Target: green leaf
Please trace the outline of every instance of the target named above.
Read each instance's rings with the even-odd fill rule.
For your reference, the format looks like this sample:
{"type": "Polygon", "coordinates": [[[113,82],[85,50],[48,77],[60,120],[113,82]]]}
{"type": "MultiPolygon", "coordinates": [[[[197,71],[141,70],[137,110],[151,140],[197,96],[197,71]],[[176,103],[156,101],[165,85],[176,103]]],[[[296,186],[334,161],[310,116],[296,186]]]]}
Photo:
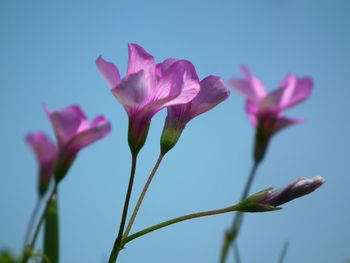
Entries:
{"type": "Polygon", "coordinates": [[[6,250],[1,250],[0,253],[0,263],[15,263],[16,261],[14,255],[10,252],[12,251],[6,250]]]}
{"type": "MultiPolygon", "coordinates": [[[[58,214],[57,197],[57,193],[56,195],[52,201],[48,209],[47,215],[45,223],[44,234],[44,253],[50,261],[50,263],[58,263],[59,261],[59,227],[58,214]]],[[[46,263],[45,259],[41,262],[46,263]]]]}

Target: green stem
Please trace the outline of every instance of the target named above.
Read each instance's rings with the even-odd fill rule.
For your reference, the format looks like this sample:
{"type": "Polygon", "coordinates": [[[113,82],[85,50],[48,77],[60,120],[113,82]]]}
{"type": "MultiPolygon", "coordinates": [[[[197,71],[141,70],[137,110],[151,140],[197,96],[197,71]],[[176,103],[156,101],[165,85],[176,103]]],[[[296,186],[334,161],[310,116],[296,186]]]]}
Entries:
{"type": "Polygon", "coordinates": [[[41,217],[36,227],[32,240],[29,244],[29,245],[25,247],[23,252],[22,254],[21,263],[26,263],[30,256],[34,247],[36,241],[42,225],[45,220],[49,208],[51,203],[55,196],[57,191],[57,187],[58,187],[56,180],[54,183],[53,189],[46,203],[46,205],[43,212],[41,217]]]}
{"type": "Polygon", "coordinates": [[[231,206],[225,208],[196,213],[194,213],[187,215],[175,218],[161,223],[150,227],[135,233],[123,239],[122,245],[124,245],[129,242],[135,239],[154,231],[173,224],[192,219],[202,217],[214,215],[235,211],[236,207],[237,206],[231,206]]]}
{"type": "Polygon", "coordinates": [[[119,253],[121,249],[121,244],[124,228],[126,221],[129,203],[132,191],[135,173],[136,169],[137,153],[136,154],[132,154],[132,163],[130,177],[127,191],[125,199],[123,211],[121,220],[118,234],[116,238],[111,252],[110,257],[108,262],[111,263],[117,262],[116,261],[119,253]]]}
{"type": "Polygon", "coordinates": [[[151,172],[146,183],[145,184],[141,194],[138,200],[131,217],[127,226],[125,232],[123,236],[123,239],[127,237],[129,234],[136,217],[144,198],[147,191],[153,179],[154,175],[155,175],[164,156],[164,154],[160,153],[156,163],[151,172]]]}
{"type": "Polygon", "coordinates": [[[286,241],[283,247],[280,255],[278,261],[278,263],[283,263],[285,259],[289,246],[289,242],[287,241],[286,241]]]}
{"type": "Polygon", "coordinates": [[[241,263],[241,258],[238,245],[237,242],[233,247],[233,252],[235,260],[235,263],[241,263]]]}
{"type": "Polygon", "coordinates": [[[39,197],[36,202],[30,218],[27,228],[25,236],[24,243],[23,247],[25,247],[29,240],[29,238],[33,228],[35,219],[36,218],[39,211],[39,210],[41,203],[42,198],[39,197]]]}
{"type": "Polygon", "coordinates": [[[56,194],[51,203],[49,207],[45,221],[44,232],[44,254],[49,258],[51,263],[58,263],[59,261],[59,229],[58,206],[58,198],[57,194],[56,194]]]}
{"type": "MultiPolygon", "coordinates": [[[[233,223],[231,227],[227,230],[225,234],[221,252],[220,263],[225,263],[227,259],[228,253],[230,247],[234,242],[239,232],[243,219],[243,215],[245,214],[241,212],[237,212],[233,221],[233,223]]],[[[248,195],[255,177],[258,166],[259,166],[259,162],[254,162],[243,192],[240,201],[244,200],[248,195]]]]}

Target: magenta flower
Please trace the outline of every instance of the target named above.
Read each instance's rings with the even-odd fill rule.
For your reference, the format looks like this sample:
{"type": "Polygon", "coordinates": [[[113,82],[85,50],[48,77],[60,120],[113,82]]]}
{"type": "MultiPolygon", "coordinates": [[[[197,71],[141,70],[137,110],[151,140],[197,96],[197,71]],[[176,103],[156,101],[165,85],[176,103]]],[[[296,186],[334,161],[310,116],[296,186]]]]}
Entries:
{"type": "Polygon", "coordinates": [[[167,60],[160,64],[156,65],[153,57],[149,54],[141,47],[135,44],[129,44],[129,60],[126,76],[121,80],[118,68],[113,64],[106,61],[101,57],[96,60],[96,64],[100,72],[110,85],[112,93],[124,107],[129,117],[129,144],[133,153],[137,153],[142,147],[146,139],[151,119],[156,113],[165,107],[189,102],[196,96],[199,91],[199,83],[193,66],[189,61],[181,60],[171,63],[167,60]]]}
{"type": "Polygon", "coordinates": [[[286,187],[281,189],[274,189],[270,188],[257,193],[250,196],[238,204],[237,209],[238,211],[247,212],[260,212],[271,211],[281,209],[279,206],[295,199],[311,193],[324,184],[325,180],[320,176],[317,176],[313,178],[300,178],[296,180],[291,183],[286,187]]]}
{"type": "Polygon", "coordinates": [[[245,79],[233,79],[229,81],[236,90],[247,97],[246,108],[249,118],[253,125],[257,127],[263,118],[266,122],[266,131],[272,134],[292,124],[298,123],[300,120],[287,118],[281,115],[284,110],[297,104],[302,102],[310,96],[313,86],[312,79],[306,77],[304,78],[298,78],[297,76],[290,74],[284,79],[279,88],[272,92],[267,94],[267,92],[262,82],[252,75],[247,67],[243,66],[242,70],[246,77],[245,79]]]}
{"type": "Polygon", "coordinates": [[[242,70],[245,75],[245,79],[233,79],[229,81],[235,90],[247,97],[246,106],[246,111],[251,122],[257,129],[257,140],[261,141],[261,147],[256,154],[258,159],[262,158],[266,149],[268,142],[272,135],[285,128],[293,124],[300,123],[300,120],[296,119],[288,118],[282,115],[284,110],[302,102],[310,96],[313,85],[312,79],[307,77],[299,78],[297,76],[290,74],[286,77],[275,91],[268,93],[261,81],[251,74],[247,67],[243,66],[242,70]]]}
{"type": "Polygon", "coordinates": [[[28,134],[26,137],[26,141],[31,148],[35,154],[39,167],[38,193],[40,197],[46,193],[48,186],[53,175],[57,157],[58,151],[56,145],[49,140],[47,136],[43,133],[38,133],[34,134],[28,134]]]}
{"type": "Polygon", "coordinates": [[[167,116],[164,127],[161,140],[161,152],[164,154],[172,148],[174,147],[181,134],[187,123],[195,117],[199,115],[208,111],[229,97],[230,93],[226,87],[224,83],[219,77],[215,76],[209,76],[200,81],[200,90],[196,97],[191,101],[185,104],[171,106],[167,108],[167,116]]]}
{"type": "Polygon", "coordinates": [[[109,134],[111,127],[110,123],[102,116],[97,116],[90,124],[79,106],[74,105],[59,111],[50,112],[47,108],[46,110],[54,129],[57,138],[59,149],[59,154],[57,167],[55,176],[58,181],[61,180],[66,173],[77,154],[81,149],[102,138],[109,134]]]}

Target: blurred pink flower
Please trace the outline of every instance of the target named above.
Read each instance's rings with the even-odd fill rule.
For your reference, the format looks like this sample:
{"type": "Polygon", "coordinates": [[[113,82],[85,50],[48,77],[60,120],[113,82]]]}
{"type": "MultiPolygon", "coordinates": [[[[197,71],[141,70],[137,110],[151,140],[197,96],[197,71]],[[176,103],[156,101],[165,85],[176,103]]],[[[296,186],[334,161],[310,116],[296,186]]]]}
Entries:
{"type": "Polygon", "coordinates": [[[97,116],[90,124],[89,122],[79,106],[73,105],[62,110],[50,112],[46,107],[45,109],[51,121],[57,138],[59,149],[59,153],[57,169],[60,169],[56,179],[60,179],[64,176],[78,152],[83,148],[100,139],[108,135],[111,130],[111,124],[102,116],[97,116]]]}
{"type": "Polygon", "coordinates": [[[39,171],[38,190],[39,196],[43,196],[46,192],[50,181],[53,175],[55,167],[56,160],[58,152],[56,145],[49,140],[47,136],[43,133],[31,133],[26,136],[26,141],[31,148],[35,154],[39,167],[39,171]]]}
{"type": "Polygon", "coordinates": [[[311,93],[313,85],[312,79],[307,77],[299,78],[297,76],[290,74],[285,78],[277,89],[269,93],[268,94],[262,82],[253,75],[251,73],[247,67],[242,66],[242,71],[245,75],[245,79],[231,79],[230,82],[235,90],[247,97],[246,108],[247,113],[252,124],[256,127],[260,126],[266,135],[270,136],[284,128],[290,125],[295,124],[300,122],[301,120],[289,118],[283,116],[283,111],[307,99],[311,93]]]}
{"type": "Polygon", "coordinates": [[[129,117],[129,144],[133,152],[138,152],[142,147],[146,139],[151,118],[159,111],[165,107],[186,103],[192,100],[196,96],[200,89],[198,79],[194,67],[189,61],[181,60],[172,63],[172,60],[167,60],[160,64],[156,65],[153,57],[137,44],[129,44],[128,48],[129,52],[129,58],[126,76],[121,80],[118,68],[113,64],[106,61],[101,57],[96,60],[96,64],[100,72],[110,85],[112,93],[124,107],[129,117]]]}

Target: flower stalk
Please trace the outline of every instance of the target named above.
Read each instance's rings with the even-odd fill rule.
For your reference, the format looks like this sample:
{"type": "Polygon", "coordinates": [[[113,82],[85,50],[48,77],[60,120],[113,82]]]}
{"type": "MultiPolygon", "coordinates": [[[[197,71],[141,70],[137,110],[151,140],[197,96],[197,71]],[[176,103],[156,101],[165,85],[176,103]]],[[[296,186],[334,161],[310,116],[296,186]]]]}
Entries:
{"type": "Polygon", "coordinates": [[[34,226],[35,218],[37,217],[41,203],[42,199],[40,198],[38,198],[35,205],[30,218],[27,228],[25,236],[24,241],[23,247],[25,247],[29,240],[30,235],[34,226]]]}
{"type": "Polygon", "coordinates": [[[110,256],[109,261],[107,262],[112,263],[116,262],[117,258],[122,247],[121,244],[125,225],[126,221],[129,204],[130,199],[132,191],[135,174],[136,170],[137,154],[132,154],[132,162],[130,176],[128,187],[125,199],[122,216],[119,228],[119,231],[114,243],[110,256]]]}
{"type": "Polygon", "coordinates": [[[194,213],[182,216],[169,220],[163,222],[147,228],[138,232],[135,233],[123,239],[123,245],[133,240],[149,233],[165,227],[169,226],[173,224],[192,219],[202,217],[214,215],[221,214],[229,212],[232,212],[236,210],[236,206],[234,205],[235,206],[230,206],[225,208],[213,210],[202,212],[194,213]]]}
{"type": "MultiPolygon", "coordinates": [[[[221,250],[220,263],[224,263],[227,259],[228,253],[230,247],[234,242],[238,234],[243,221],[244,214],[241,212],[237,212],[235,216],[232,224],[230,228],[226,231],[223,242],[222,248],[221,250]]],[[[255,177],[259,164],[259,162],[254,162],[243,192],[240,200],[243,201],[248,195],[255,177]]]]}
{"type": "Polygon", "coordinates": [[[44,210],[36,227],[31,241],[29,244],[30,245],[25,246],[24,250],[22,254],[22,257],[20,261],[22,263],[26,263],[27,261],[30,257],[32,253],[32,249],[33,250],[42,225],[44,222],[48,212],[48,210],[52,202],[56,197],[58,185],[55,181],[54,184],[54,185],[51,193],[46,203],[44,210]]]}
{"type": "Polygon", "coordinates": [[[146,193],[153,179],[153,178],[157,171],[164,156],[165,155],[161,153],[158,158],[156,163],[149,176],[147,182],[146,182],[139,198],[133,212],[126,229],[124,235],[123,234],[123,239],[127,237],[129,234],[131,230],[133,224],[136,218],[138,212],[142,203],[146,193]]]}

